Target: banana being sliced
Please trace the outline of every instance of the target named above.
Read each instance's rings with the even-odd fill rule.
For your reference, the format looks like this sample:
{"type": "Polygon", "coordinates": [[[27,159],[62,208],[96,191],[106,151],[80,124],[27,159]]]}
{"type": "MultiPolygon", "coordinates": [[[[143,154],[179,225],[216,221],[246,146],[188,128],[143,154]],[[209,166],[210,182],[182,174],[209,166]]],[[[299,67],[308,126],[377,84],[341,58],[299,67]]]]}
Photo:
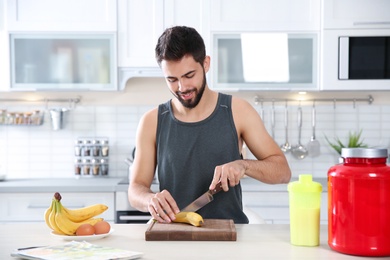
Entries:
{"type": "Polygon", "coordinates": [[[172,222],[182,223],[186,223],[197,227],[202,226],[204,222],[203,217],[199,214],[195,212],[181,212],[175,215],[176,219],[172,222]]]}

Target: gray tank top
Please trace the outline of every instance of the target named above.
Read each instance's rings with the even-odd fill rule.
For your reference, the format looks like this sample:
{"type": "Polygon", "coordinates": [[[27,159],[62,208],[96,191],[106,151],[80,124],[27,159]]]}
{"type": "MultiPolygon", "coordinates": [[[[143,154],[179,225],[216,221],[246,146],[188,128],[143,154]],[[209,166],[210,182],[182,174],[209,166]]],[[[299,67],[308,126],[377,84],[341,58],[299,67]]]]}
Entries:
{"type": "MultiPolygon", "coordinates": [[[[241,158],[239,151],[237,134],[233,119],[231,107],[231,96],[225,94],[219,93],[218,100],[216,107],[212,114],[207,118],[201,121],[192,123],[182,122],[176,119],[173,114],[170,101],[159,105],[158,111],[157,142],[157,153],[158,175],[161,190],[165,189],[169,191],[177,202],[179,208],[182,209],[205,192],[207,191],[213,177],[215,167],[241,158]]],[[[224,219],[233,219],[235,223],[249,223],[248,219],[242,209],[242,196],[241,185],[230,187],[228,192],[222,191],[214,196],[214,200],[197,212],[205,218],[224,219]]]]}

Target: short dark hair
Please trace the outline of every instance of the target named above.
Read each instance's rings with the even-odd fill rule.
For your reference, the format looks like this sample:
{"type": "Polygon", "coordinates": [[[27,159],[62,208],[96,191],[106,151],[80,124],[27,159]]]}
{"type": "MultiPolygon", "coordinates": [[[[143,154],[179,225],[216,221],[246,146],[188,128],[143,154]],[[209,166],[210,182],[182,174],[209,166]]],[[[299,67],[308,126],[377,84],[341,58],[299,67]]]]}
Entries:
{"type": "Polygon", "coordinates": [[[155,55],[158,65],[161,66],[162,60],[177,61],[183,58],[186,54],[192,55],[195,61],[201,64],[203,64],[206,55],[205,46],[204,42],[201,36],[194,28],[183,26],[175,26],[165,30],[158,40],[155,50],[155,55]]]}

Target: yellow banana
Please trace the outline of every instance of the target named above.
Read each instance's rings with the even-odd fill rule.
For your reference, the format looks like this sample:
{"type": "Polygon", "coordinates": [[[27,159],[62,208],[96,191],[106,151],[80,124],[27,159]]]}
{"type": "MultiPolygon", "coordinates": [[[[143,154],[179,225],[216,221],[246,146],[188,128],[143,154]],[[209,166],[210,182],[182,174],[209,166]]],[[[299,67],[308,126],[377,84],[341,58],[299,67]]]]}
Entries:
{"type": "Polygon", "coordinates": [[[175,218],[177,218],[172,222],[185,223],[190,224],[197,227],[202,226],[204,222],[203,217],[197,213],[193,212],[179,212],[181,213],[176,214],[175,218]]]}
{"type": "Polygon", "coordinates": [[[57,207],[57,211],[55,217],[55,222],[57,226],[61,229],[61,231],[67,235],[75,235],[77,228],[81,225],[87,223],[94,225],[98,222],[102,221],[104,219],[102,218],[91,218],[81,222],[75,222],[69,219],[63,212],[62,206],[58,202],[57,207]]]}
{"type": "Polygon", "coordinates": [[[54,231],[54,232],[58,234],[63,235],[65,234],[57,225],[55,220],[58,207],[58,201],[55,199],[53,199],[53,206],[52,210],[49,215],[49,223],[51,227],[54,231]]]}
{"type": "Polygon", "coordinates": [[[52,228],[50,229],[54,230],[49,221],[49,217],[51,212],[52,212],[54,203],[54,200],[52,200],[52,202],[49,208],[45,210],[44,217],[45,222],[49,228],[52,228]]]}
{"type": "Polygon", "coordinates": [[[62,207],[62,210],[63,214],[67,216],[71,221],[76,222],[81,222],[99,215],[108,209],[108,206],[107,206],[103,204],[97,204],[81,208],[75,209],[69,209],[64,206],[61,203],[62,207]]]}

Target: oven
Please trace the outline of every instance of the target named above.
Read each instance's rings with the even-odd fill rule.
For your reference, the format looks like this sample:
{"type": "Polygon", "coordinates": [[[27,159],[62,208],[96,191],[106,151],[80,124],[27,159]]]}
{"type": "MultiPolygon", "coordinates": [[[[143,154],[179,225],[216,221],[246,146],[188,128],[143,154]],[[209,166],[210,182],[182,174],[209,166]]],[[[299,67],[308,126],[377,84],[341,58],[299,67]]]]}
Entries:
{"type": "MultiPolygon", "coordinates": [[[[128,200],[128,193],[127,191],[129,183],[128,182],[128,178],[126,178],[118,184],[115,195],[115,223],[121,224],[128,223],[146,223],[152,218],[149,212],[142,212],[132,207],[131,206],[128,200]]],[[[158,184],[154,183],[152,185],[152,190],[157,192],[158,188],[158,184]]]]}

